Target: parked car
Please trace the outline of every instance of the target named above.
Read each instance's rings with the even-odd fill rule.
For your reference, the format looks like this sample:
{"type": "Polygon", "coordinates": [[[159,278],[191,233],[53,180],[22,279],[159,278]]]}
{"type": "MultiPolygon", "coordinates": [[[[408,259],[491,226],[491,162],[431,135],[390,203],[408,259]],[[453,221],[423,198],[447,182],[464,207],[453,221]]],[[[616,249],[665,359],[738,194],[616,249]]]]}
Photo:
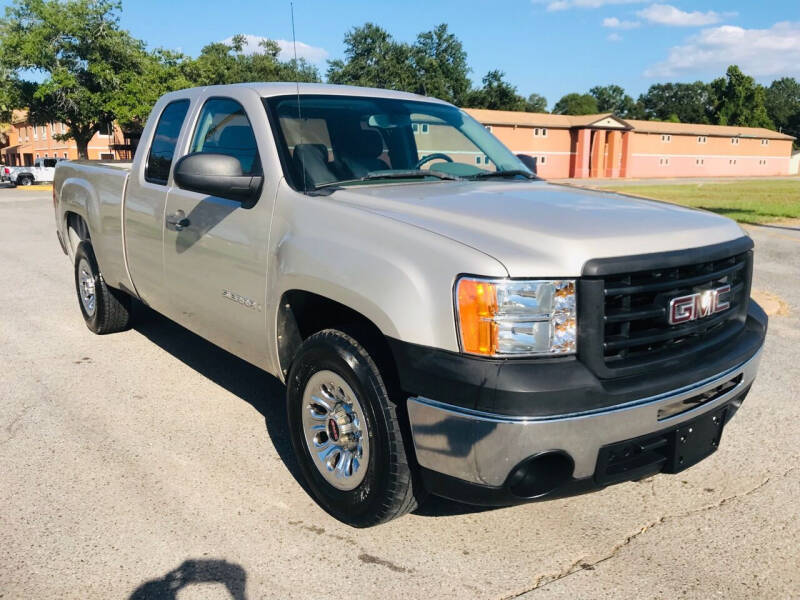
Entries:
{"type": "Polygon", "coordinates": [[[3,170],[5,180],[9,181],[14,185],[20,185],[25,186],[42,183],[51,183],[54,178],[56,164],[62,159],[54,158],[37,158],[32,166],[6,167],[3,170]]]}
{"type": "Polygon", "coordinates": [[[89,329],[101,335],[129,328],[134,297],[194,332],[284,381],[289,433],[307,486],[324,509],[352,526],[370,526],[409,512],[429,493],[480,505],[504,505],[581,493],[624,481],[685,470],[717,450],[724,426],[741,406],[755,378],[768,317],[750,297],[754,244],[736,223],[718,215],[663,203],[555,185],[537,179],[489,131],[453,105],[434,99],[395,91],[310,84],[256,83],[184,90],[164,95],[154,107],[131,166],[70,161],[56,167],[54,191],[57,236],[73,264],[78,304],[89,329]]]}

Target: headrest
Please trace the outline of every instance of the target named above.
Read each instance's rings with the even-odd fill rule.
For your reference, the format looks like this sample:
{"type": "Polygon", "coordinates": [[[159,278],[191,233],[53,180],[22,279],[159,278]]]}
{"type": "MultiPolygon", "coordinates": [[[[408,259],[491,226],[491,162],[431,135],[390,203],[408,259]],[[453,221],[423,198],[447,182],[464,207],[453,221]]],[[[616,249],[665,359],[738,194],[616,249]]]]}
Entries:
{"type": "Polygon", "coordinates": [[[349,135],[346,139],[345,146],[342,150],[343,154],[354,157],[373,158],[378,157],[383,151],[383,140],[379,132],[375,130],[367,129],[369,130],[357,130],[357,134],[349,135]]]}

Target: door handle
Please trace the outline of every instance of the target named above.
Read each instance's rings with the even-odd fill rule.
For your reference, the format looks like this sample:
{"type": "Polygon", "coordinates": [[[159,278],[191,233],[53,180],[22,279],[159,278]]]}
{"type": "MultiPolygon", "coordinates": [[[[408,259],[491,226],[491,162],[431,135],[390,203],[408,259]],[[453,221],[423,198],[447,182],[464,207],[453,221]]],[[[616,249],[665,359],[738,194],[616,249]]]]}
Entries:
{"type": "Polygon", "coordinates": [[[170,215],[167,215],[166,220],[166,224],[173,226],[176,231],[180,231],[191,224],[188,218],[187,219],[183,210],[177,210],[176,212],[170,215]]]}

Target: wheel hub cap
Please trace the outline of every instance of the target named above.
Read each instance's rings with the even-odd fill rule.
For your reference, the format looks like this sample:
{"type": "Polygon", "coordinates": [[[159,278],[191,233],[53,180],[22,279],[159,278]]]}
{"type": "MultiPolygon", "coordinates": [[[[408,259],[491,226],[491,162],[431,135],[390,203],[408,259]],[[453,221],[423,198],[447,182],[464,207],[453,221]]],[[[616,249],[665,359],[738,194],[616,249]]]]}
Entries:
{"type": "Polygon", "coordinates": [[[306,443],[315,466],[326,481],[337,489],[352,490],[363,481],[369,458],[369,439],[362,407],[352,389],[342,377],[331,371],[321,371],[314,374],[307,383],[303,398],[303,430],[306,443]]]}
{"type": "Polygon", "coordinates": [[[79,272],[78,285],[80,298],[83,305],[84,309],[89,316],[93,315],[96,307],[95,284],[95,279],[90,267],[85,259],[81,259],[78,270],[79,272]]]}

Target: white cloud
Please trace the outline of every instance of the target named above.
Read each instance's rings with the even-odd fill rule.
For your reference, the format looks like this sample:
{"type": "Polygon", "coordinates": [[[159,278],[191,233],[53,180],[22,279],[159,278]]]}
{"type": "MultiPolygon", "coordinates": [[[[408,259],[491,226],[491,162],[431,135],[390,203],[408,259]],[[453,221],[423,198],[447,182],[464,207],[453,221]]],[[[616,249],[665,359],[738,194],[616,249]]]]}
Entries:
{"type": "Polygon", "coordinates": [[[619,33],[613,32],[607,36],[607,40],[610,41],[614,42],[618,42],[622,40],[622,36],[619,33]]]}
{"type": "Polygon", "coordinates": [[[572,8],[599,8],[604,6],[615,5],[641,3],[647,0],[531,0],[533,4],[547,4],[547,11],[555,11],[566,10],[572,8]]]}
{"type": "Polygon", "coordinates": [[[747,74],[758,77],[777,76],[800,76],[800,22],[778,22],[768,29],[746,29],[741,27],[726,25],[702,30],[699,34],[690,37],[685,44],[671,48],[666,59],[648,68],[644,74],[649,77],[665,77],[683,73],[719,73],[729,65],[736,64],[747,74]]]}
{"type": "Polygon", "coordinates": [[[689,12],[683,11],[673,6],[665,4],[652,4],[646,8],[637,12],[638,16],[652,23],[671,26],[703,26],[718,23],[723,16],[713,11],[703,12],[697,11],[689,12]]]}
{"type": "MultiPolygon", "coordinates": [[[[297,58],[304,58],[312,63],[321,63],[330,55],[327,51],[321,47],[317,47],[297,41],[297,58]]],[[[263,51],[259,44],[263,40],[269,39],[261,36],[246,34],[243,50],[244,54],[251,54],[263,51]]],[[[285,61],[292,59],[294,56],[294,50],[292,41],[279,39],[272,40],[279,45],[280,51],[278,56],[280,60],[285,61]]],[[[230,44],[234,36],[222,40],[223,43],[230,44]]]]}
{"type": "Polygon", "coordinates": [[[636,21],[629,21],[621,20],[616,17],[611,17],[603,19],[602,26],[608,28],[620,29],[625,30],[632,29],[636,28],[640,26],[640,22],[636,21]]]}

